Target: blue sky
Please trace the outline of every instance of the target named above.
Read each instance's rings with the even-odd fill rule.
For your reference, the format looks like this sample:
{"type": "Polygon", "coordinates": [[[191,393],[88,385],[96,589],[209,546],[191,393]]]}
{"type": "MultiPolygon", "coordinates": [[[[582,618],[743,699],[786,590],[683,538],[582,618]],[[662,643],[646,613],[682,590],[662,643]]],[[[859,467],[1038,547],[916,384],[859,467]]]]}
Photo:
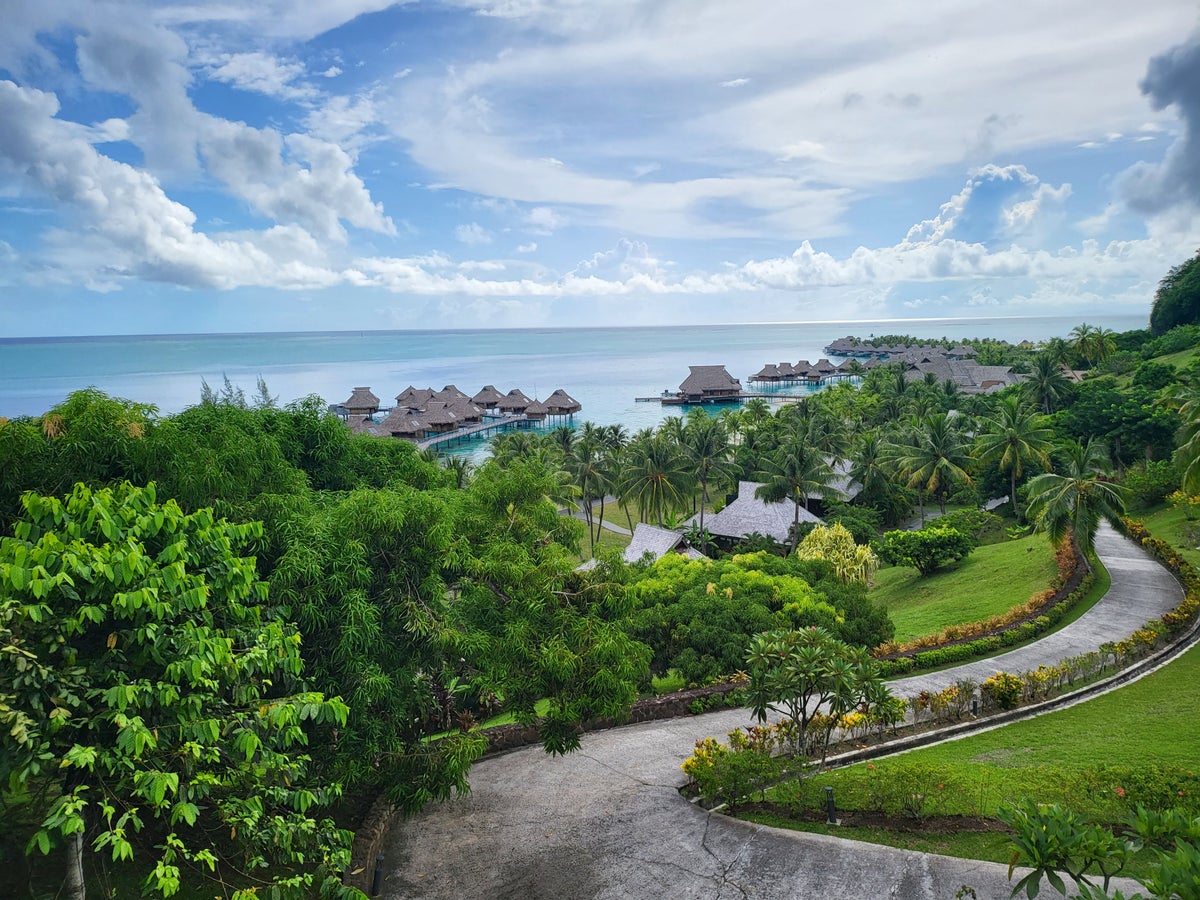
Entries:
{"type": "Polygon", "coordinates": [[[807,0],[413,0],[221,0],[21,0],[5,6],[0,58],[0,334],[11,336],[228,331],[652,324],[1001,315],[1094,315],[1147,312],[1158,279],[1200,247],[1200,18],[1192,0],[1086,0],[837,4],[807,0]]]}

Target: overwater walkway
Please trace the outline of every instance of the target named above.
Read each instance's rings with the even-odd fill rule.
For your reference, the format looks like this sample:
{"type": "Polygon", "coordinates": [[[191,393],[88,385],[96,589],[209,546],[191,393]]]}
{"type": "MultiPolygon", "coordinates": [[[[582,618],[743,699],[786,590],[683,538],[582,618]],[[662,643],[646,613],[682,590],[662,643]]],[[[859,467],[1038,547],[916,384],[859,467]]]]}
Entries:
{"type": "MultiPolygon", "coordinates": [[[[1011,889],[1006,866],[895,849],[818,835],[774,829],[707,814],[678,795],[685,778],[679,767],[698,739],[750,724],[750,711],[741,709],[588,733],[579,752],[560,758],[547,757],[537,746],[482,760],[471,771],[471,794],[436,806],[395,828],[386,851],[385,898],[511,898],[517,900],[592,898],[655,900],[690,898],[777,900],[826,897],[842,900],[948,900],[965,884],[981,899],[1009,900],[1011,889]]],[[[1136,546],[1104,525],[1097,539],[1097,550],[1113,579],[1106,596],[1082,618],[1041,641],[989,660],[893,682],[893,688],[903,695],[939,688],[965,676],[979,680],[998,670],[1022,671],[1120,639],[1179,603],[1181,592],[1173,577],[1136,546]]]]}

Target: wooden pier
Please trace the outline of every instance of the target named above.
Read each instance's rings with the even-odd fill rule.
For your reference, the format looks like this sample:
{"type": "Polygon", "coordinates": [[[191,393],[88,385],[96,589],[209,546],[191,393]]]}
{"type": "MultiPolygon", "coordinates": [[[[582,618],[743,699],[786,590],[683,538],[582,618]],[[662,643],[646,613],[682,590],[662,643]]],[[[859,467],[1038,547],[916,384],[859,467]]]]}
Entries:
{"type": "Polygon", "coordinates": [[[517,427],[521,427],[536,422],[525,415],[521,414],[508,416],[436,435],[416,442],[418,449],[435,448],[443,444],[475,437],[493,431],[502,431],[517,427]]]}

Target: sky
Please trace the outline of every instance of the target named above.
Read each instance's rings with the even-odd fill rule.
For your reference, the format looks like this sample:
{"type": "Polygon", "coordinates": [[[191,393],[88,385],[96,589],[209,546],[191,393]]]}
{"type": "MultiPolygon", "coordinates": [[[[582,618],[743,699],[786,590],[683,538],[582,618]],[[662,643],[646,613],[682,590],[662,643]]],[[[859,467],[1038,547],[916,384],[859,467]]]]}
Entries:
{"type": "Polygon", "coordinates": [[[822,0],[171,0],[0,0],[0,336],[673,324],[986,316],[1147,314],[1158,280],[1200,248],[1200,11],[1193,0],[1043,0],[832,3],[822,0]]]}

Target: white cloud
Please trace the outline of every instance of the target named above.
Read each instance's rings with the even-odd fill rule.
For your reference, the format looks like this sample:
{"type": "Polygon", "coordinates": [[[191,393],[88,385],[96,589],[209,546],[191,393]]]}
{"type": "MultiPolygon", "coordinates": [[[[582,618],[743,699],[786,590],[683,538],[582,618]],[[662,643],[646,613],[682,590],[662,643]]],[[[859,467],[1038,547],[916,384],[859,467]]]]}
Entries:
{"type": "Polygon", "coordinates": [[[524,217],[524,222],[533,233],[547,235],[560,228],[566,223],[566,219],[550,207],[534,207],[527,212],[524,217]]]}
{"type": "Polygon", "coordinates": [[[493,237],[490,231],[477,223],[472,222],[468,224],[462,224],[456,227],[455,234],[457,240],[467,245],[472,246],[491,243],[493,237]]]}
{"type": "Polygon", "coordinates": [[[538,242],[530,242],[528,243],[519,245],[515,248],[517,253],[527,254],[535,252],[538,248],[538,242]]]}
{"type": "Polygon", "coordinates": [[[326,78],[334,78],[342,74],[344,70],[335,65],[329,67],[320,74],[326,78]]]}
{"type": "Polygon", "coordinates": [[[308,85],[296,84],[296,80],[305,74],[305,66],[297,61],[282,61],[267,53],[256,51],[245,53],[225,54],[213,65],[209,74],[211,78],[227,83],[237,88],[287,100],[306,100],[317,96],[316,90],[308,85]]]}
{"type": "Polygon", "coordinates": [[[750,83],[751,79],[744,77],[737,78],[725,81],[719,82],[719,86],[723,88],[735,88],[743,86],[750,83]]]}

